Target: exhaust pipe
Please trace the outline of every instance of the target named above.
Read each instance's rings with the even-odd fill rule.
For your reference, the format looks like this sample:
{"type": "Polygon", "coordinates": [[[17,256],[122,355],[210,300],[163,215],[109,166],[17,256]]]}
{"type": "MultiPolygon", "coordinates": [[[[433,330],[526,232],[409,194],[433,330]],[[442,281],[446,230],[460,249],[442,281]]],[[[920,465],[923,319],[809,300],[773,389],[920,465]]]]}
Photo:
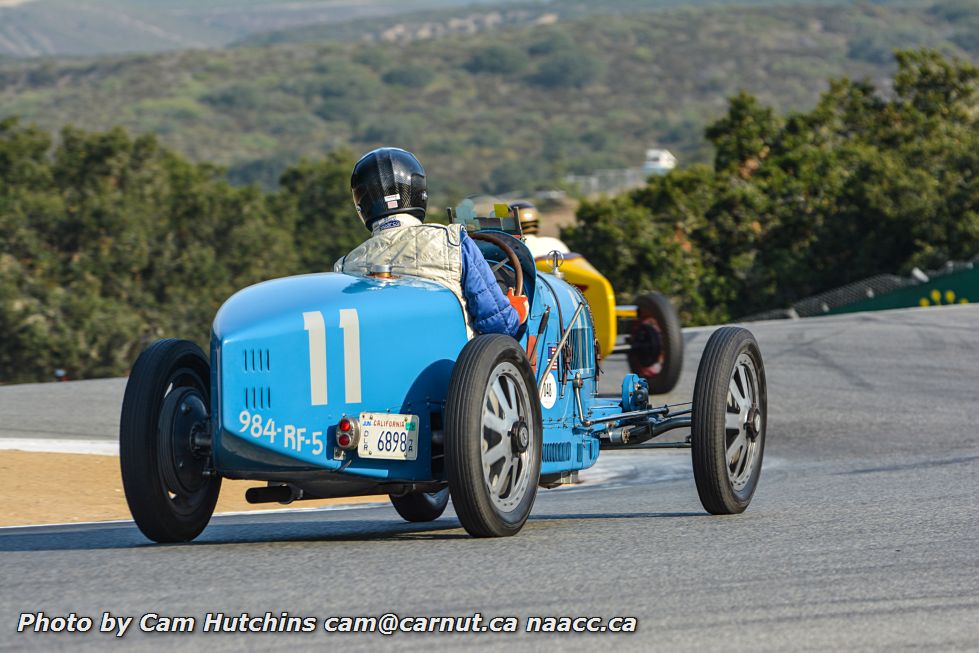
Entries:
{"type": "Polygon", "coordinates": [[[246,501],[251,504],[274,503],[279,503],[285,505],[290,504],[291,502],[304,499],[304,495],[302,490],[291,485],[285,484],[278,484],[265,487],[256,487],[247,489],[245,495],[246,501]]]}

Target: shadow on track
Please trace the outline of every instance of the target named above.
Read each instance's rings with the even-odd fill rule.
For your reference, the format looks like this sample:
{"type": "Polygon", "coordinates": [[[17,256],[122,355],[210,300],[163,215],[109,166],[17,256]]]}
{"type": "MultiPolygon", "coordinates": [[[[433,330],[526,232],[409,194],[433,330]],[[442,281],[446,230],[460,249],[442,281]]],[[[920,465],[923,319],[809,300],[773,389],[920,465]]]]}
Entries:
{"type": "MultiPolygon", "coordinates": [[[[40,526],[15,532],[0,532],[0,552],[119,549],[143,548],[152,549],[166,549],[238,544],[358,542],[363,541],[474,540],[463,531],[455,518],[442,519],[425,525],[403,523],[394,519],[376,520],[345,519],[333,521],[311,519],[309,514],[299,518],[268,519],[266,514],[263,520],[229,523],[221,523],[220,518],[211,524],[199,538],[192,543],[164,545],[155,544],[147,540],[132,523],[46,527],[40,526]]],[[[571,521],[643,520],[648,519],[707,517],[706,513],[680,512],[639,512],[623,513],[545,514],[531,517],[527,528],[532,529],[534,523],[571,521]]]]}
{"type": "Polygon", "coordinates": [[[536,516],[531,516],[529,521],[572,520],[609,520],[632,519],[653,519],[676,518],[705,517],[711,516],[704,512],[641,512],[639,513],[593,513],[571,514],[555,514],[536,516]]]}

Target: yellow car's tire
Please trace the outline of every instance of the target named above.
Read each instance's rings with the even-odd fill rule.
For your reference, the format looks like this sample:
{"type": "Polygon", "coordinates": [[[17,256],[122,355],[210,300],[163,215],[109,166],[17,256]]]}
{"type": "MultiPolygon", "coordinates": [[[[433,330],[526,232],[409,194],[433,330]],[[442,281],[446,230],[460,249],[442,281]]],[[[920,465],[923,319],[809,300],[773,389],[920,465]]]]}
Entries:
{"type": "Polygon", "coordinates": [[[676,312],[668,298],[660,293],[652,292],[636,298],[637,316],[630,335],[630,348],[627,355],[632,372],[647,380],[651,394],[668,394],[677,384],[683,364],[683,338],[681,325],[676,312]]]}

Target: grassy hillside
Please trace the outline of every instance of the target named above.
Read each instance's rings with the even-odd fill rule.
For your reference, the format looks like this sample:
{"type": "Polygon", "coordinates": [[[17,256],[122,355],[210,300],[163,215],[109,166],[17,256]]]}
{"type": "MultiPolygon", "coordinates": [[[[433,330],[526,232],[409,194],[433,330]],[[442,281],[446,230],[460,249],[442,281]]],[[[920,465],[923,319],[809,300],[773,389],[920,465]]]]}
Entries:
{"type": "Polygon", "coordinates": [[[677,9],[616,16],[582,18],[466,36],[456,35],[402,44],[289,44],[74,62],[0,63],[0,116],[19,115],[52,130],[68,122],[97,130],[120,124],[139,132],[152,132],[191,157],[228,166],[233,180],[272,183],[287,163],[345,145],[360,152],[382,143],[416,150],[428,168],[435,198],[443,201],[476,190],[501,191],[551,184],[565,173],[639,164],[645,147],[655,144],[673,148],[684,162],[708,159],[702,127],[725,110],[725,98],[743,88],[779,110],[808,109],[831,77],[867,78],[884,85],[893,70],[892,49],[928,46],[965,59],[979,59],[974,27],[979,13],[974,3],[951,2],[932,7],[830,6],[677,9]]]}
{"type": "MultiPolygon", "coordinates": [[[[288,43],[310,43],[339,40],[395,42],[402,43],[443,37],[452,34],[467,35],[529,25],[551,24],[558,21],[597,15],[607,16],[661,11],[670,8],[683,8],[737,6],[836,5],[845,4],[848,0],[604,0],[598,3],[591,0],[523,0],[496,5],[474,4],[456,9],[419,10],[404,14],[357,19],[342,22],[316,23],[283,29],[259,32],[240,39],[237,43],[244,45],[266,45],[288,43]]],[[[895,0],[878,0],[877,4],[893,4],[895,0]]]]}
{"type": "Polygon", "coordinates": [[[220,46],[253,33],[313,24],[332,25],[359,18],[375,19],[418,10],[454,8],[479,2],[500,4],[508,0],[306,0],[302,2],[281,0],[0,0],[0,54],[27,57],[56,54],[96,54],[157,51],[220,46]]]}

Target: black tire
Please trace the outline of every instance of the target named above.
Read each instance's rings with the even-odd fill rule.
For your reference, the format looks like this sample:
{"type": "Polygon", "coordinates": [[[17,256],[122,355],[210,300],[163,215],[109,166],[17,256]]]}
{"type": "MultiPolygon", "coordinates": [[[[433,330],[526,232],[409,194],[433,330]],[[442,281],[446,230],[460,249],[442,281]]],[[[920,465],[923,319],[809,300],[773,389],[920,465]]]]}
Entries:
{"type": "Polygon", "coordinates": [[[716,515],[741,513],[748,507],[760,479],[767,426],[767,389],[764,365],[757,342],[748,330],[737,327],[723,327],[711,334],[700,362],[694,389],[691,433],[693,470],[699,497],[706,511],[716,515]],[[737,396],[733,391],[732,382],[739,391],[737,396]]]}
{"type": "Polygon", "coordinates": [[[214,510],[221,484],[221,477],[205,475],[204,470],[210,466],[207,454],[197,454],[191,447],[192,430],[209,416],[210,408],[210,368],[208,360],[197,345],[189,341],[169,339],[158,341],[143,351],[134,365],[125,391],[120,424],[120,463],[125,496],[136,525],[149,539],[162,543],[191,541],[205,528],[214,510]]]}
{"type": "Polygon", "coordinates": [[[474,537],[510,536],[520,531],[529,516],[535,499],[540,476],[542,441],[541,409],[537,387],[527,355],[514,339],[501,335],[481,335],[470,341],[462,351],[453,369],[446,400],[445,417],[445,458],[449,488],[454,508],[465,530],[474,537]],[[490,418],[507,425],[508,415],[517,417],[505,430],[492,430],[490,418]],[[497,451],[504,457],[491,460],[484,478],[483,456],[492,456],[497,451]],[[494,398],[497,378],[507,403],[494,398]],[[494,471],[499,489],[490,488],[494,471]],[[488,444],[486,453],[481,449],[485,438],[488,444]],[[484,416],[484,408],[492,413],[484,416]]]}
{"type": "Polygon", "coordinates": [[[446,487],[435,492],[410,492],[400,496],[391,495],[390,499],[394,507],[401,517],[409,522],[429,522],[438,519],[444,512],[449,500],[449,489],[446,487]]]}
{"type": "Polygon", "coordinates": [[[677,383],[681,372],[683,361],[683,335],[678,315],[667,297],[657,292],[640,295],[636,300],[637,318],[631,330],[630,345],[627,356],[632,372],[646,379],[651,394],[666,394],[673,390],[677,383]]]}

